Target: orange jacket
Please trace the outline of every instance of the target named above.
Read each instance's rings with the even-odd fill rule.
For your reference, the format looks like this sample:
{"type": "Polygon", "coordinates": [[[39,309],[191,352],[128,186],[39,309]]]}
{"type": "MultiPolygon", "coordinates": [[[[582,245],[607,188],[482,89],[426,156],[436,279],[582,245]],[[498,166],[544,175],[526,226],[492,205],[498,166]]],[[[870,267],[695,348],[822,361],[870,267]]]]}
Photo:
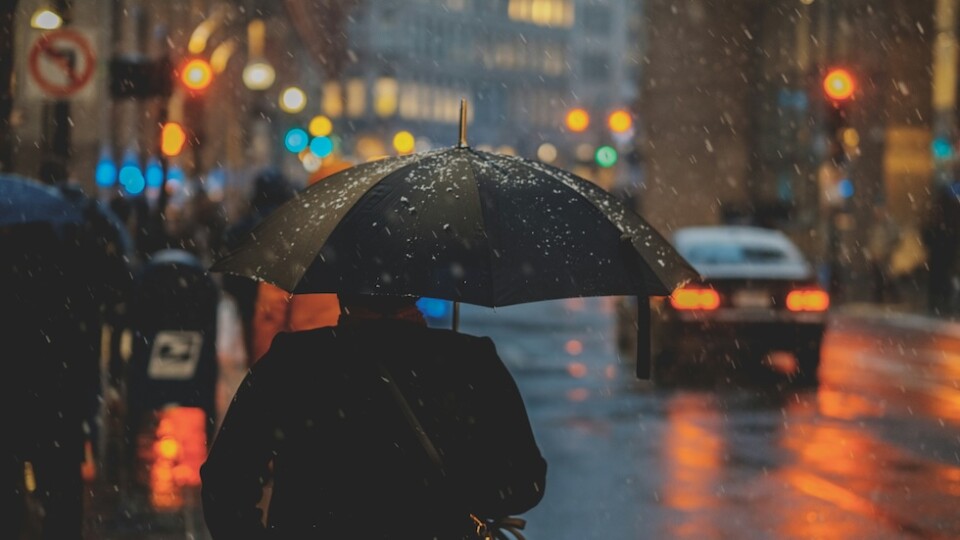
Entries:
{"type": "Polygon", "coordinates": [[[292,332],[336,325],[340,314],[339,303],[336,294],[313,294],[291,295],[282,289],[261,281],[259,285],[253,323],[252,360],[256,361],[267,352],[275,336],[281,332],[292,332]]]}

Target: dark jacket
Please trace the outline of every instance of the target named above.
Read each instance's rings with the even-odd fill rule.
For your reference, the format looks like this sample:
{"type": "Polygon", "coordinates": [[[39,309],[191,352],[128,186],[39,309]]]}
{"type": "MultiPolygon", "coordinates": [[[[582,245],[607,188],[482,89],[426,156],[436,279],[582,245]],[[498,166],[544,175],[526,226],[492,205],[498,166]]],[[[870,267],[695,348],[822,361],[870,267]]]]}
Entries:
{"type": "Polygon", "coordinates": [[[546,465],[537,447],[519,391],[489,340],[393,320],[370,322],[281,335],[240,386],[202,472],[204,512],[213,538],[342,538],[453,539],[466,537],[473,528],[469,513],[491,518],[528,511],[542,499],[546,465]],[[378,360],[388,369],[443,459],[443,477],[415,435],[379,370],[378,360]],[[261,515],[256,506],[272,458],[274,485],[268,515],[268,535],[260,526],[261,515]]]}

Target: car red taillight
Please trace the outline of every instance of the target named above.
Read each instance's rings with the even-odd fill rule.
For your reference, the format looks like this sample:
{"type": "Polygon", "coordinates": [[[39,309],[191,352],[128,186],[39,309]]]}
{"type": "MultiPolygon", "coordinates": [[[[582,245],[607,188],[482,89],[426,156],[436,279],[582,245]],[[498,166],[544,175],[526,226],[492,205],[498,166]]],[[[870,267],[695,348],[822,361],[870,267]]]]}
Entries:
{"type": "Polygon", "coordinates": [[[714,310],[718,308],[720,304],[720,296],[714,289],[689,287],[676,290],[670,297],[671,305],[678,310],[714,310]]]}
{"type": "Polygon", "coordinates": [[[822,290],[815,289],[792,290],[786,297],[786,305],[789,310],[797,312],[799,311],[816,312],[826,311],[830,304],[830,299],[828,293],[822,290]]]}

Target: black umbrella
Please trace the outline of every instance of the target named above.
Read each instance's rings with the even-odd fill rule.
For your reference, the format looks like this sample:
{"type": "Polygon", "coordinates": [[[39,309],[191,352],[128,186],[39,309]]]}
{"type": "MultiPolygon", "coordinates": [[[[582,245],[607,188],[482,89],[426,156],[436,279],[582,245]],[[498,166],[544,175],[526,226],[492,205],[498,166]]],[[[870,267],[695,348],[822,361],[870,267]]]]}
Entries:
{"type": "Polygon", "coordinates": [[[62,197],[58,190],[35,181],[12,175],[0,175],[0,227],[6,226],[45,223],[53,225],[80,224],[83,220],[82,213],[76,206],[62,197]]]}
{"type": "Polygon", "coordinates": [[[668,295],[678,286],[698,275],[660,234],[617,199],[590,182],[555,167],[515,157],[477,151],[464,145],[462,130],[460,147],[379,160],[351,168],[303,190],[297,197],[276,210],[252,231],[250,239],[213,266],[212,271],[235,273],[267,281],[293,293],[338,293],[425,296],[492,307],[571,297],[626,295],[642,297],[641,307],[650,295],[668,295]]]}

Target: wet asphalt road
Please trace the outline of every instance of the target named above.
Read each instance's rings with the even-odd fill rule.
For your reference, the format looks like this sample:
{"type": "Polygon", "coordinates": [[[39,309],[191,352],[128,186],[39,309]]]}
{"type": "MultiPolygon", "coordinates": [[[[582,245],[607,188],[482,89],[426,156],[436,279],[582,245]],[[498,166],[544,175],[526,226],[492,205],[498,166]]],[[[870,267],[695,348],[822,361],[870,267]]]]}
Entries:
{"type": "Polygon", "coordinates": [[[711,384],[660,390],[634,381],[630,361],[619,358],[613,340],[612,301],[605,299],[588,299],[498,310],[494,315],[465,310],[464,330],[493,336],[522,388],[538,438],[550,465],[545,499],[527,515],[530,538],[611,539],[664,538],[730,539],[749,538],[960,538],[960,341],[838,317],[825,342],[819,389],[794,389],[782,374],[719,372],[711,384]]]}
{"type": "MultiPolygon", "coordinates": [[[[780,374],[720,372],[706,385],[661,389],[634,380],[632,361],[619,355],[615,346],[612,298],[559,301],[494,310],[463,306],[462,327],[464,332],[492,336],[523,393],[538,440],[549,464],[546,498],[526,516],[528,539],[749,538],[871,539],[960,537],[960,350],[960,340],[900,329],[848,317],[837,317],[826,339],[819,389],[796,389],[780,374]]],[[[173,517],[116,520],[106,504],[99,504],[102,522],[91,527],[93,538],[206,538],[195,507],[173,517]]],[[[225,366],[223,402],[243,371],[225,366]]]]}

